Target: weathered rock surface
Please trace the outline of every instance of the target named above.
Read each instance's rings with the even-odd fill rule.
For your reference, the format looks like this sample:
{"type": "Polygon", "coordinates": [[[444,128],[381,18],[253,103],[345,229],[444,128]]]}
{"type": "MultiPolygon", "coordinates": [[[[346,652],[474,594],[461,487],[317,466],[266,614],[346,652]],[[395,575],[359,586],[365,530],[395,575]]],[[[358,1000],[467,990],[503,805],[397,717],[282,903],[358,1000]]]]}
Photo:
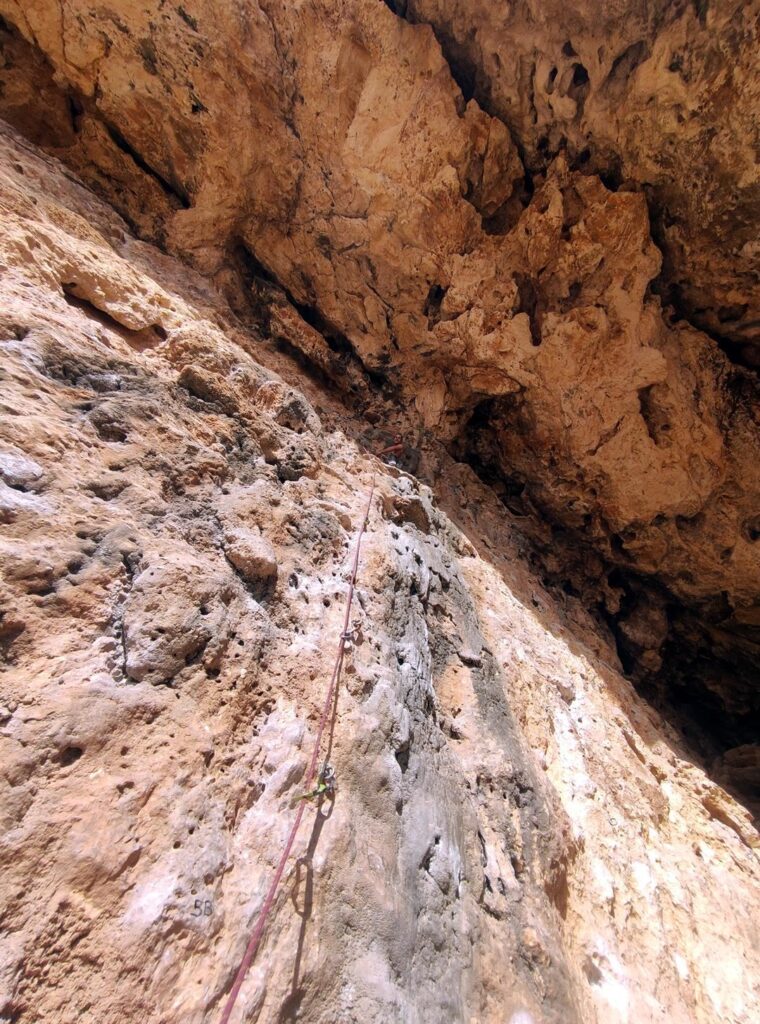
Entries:
{"type": "MultiPolygon", "coordinates": [[[[5,33],[8,61],[2,110],[16,125],[78,169],[146,235],[163,242],[215,278],[238,308],[245,308],[244,280],[273,276],[336,348],[352,348],[372,374],[418,407],[419,417],[436,436],[473,449],[471,414],[487,424],[475,454],[522,487],[545,514],[591,539],[607,563],[655,580],[715,629],[755,650],[760,553],[756,517],[760,494],[756,379],[698,330],[663,316],[651,289],[662,260],[652,241],[644,186],[663,192],[656,229],[675,277],[704,296],[705,323],[712,328],[721,308],[738,307],[735,340],[757,319],[754,276],[757,176],[752,160],[754,31],[753,5],[650,5],[574,12],[526,5],[394,4],[356,0],[278,5],[247,3],[222,13],[205,1],[173,10],[128,3],[112,15],[84,0],[72,0],[61,19],[53,0],[2,1],[0,9],[16,29],[5,33]],[[465,57],[495,118],[463,98],[429,25],[403,21],[390,7],[433,23],[456,67],[465,57]],[[629,184],[613,192],[590,168],[602,170],[613,154],[629,184]],[[524,168],[510,130],[534,175],[532,197],[524,190],[524,168]],[[583,145],[593,156],[578,170],[583,145]]],[[[305,327],[288,336],[315,363],[330,363],[329,348],[305,327]]]]}
{"type": "MultiPolygon", "coordinates": [[[[0,433],[2,600],[0,904],[3,908],[1,1014],[22,1023],[216,1020],[291,820],[342,619],[354,535],[373,476],[378,490],[364,543],[350,649],[337,709],[331,757],[339,776],[336,800],[309,816],[259,956],[242,991],[235,1021],[529,1022],[752,1021],[758,1016],[758,842],[747,812],[691,762],[673,731],[653,714],[622,674],[611,641],[575,597],[554,598],[525,564],[525,543],[502,502],[433,440],[424,440],[420,473],[430,486],[372,459],[354,440],[367,426],[233,315],[207,280],[131,236],[124,222],[46,157],[4,130],[0,147],[1,283],[0,433]]],[[[272,312],[282,330],[319,348],[318,334],[283,304],[272,312]]],[[[643,361],[638,386],[651,380],[643,361]]]]}
{"type": "MultiPolygon", "coordinates": [[[[757,3],[722,0],[667,3],[660,0],[637,0],[599,5],[524,1],[505,5],[465,0],[410,0],[392,5],[410,20],[432,24],[463,89],[509,126],[531,171],[543,172],[552,156],[565,149],[575,165],[589,172],[601,173],[611,188],[625,182],[644,189],[652,209],[657,240],[665,255],[665,295],[697,325],[740,346],[758,344],[760,318],[758,223],[760,216],[760,177],[758,173],[759,25],[757,3]]],[[[757,349],[744,353],[758,366],[757,349]]]]}
{"type": "Polygon", "coordinates": [[[27,139],[3,135],[2,264],[5,414],[0,462],[3,596],[0,647],[7,664],[9,958],[7,1014],[29,1020],[214,1017],[278,849],[272,819],[296,794],[344,592],[348,547],[373,470],[383,476],[366,546],[356,636],[335,739],[341,793],[301,871],[302,940],[284,902],[245,997],[254,1019],[542,1020],[750,1020],[755,879],[750,821],[632,693],[621,668],[681,726],[718,781],[760,802],[757,736],[760,569],[757,355],[757,4],[632,2],[605,6],[417,0],[138,4],[0,0],[0,111],[27,139]],[[433,490],[362,455],[387,443],[389,429],[405,437],[399,462],[433,490]],[[264,974],[298,947],[294,972],[264,974]],[[72,169],[126,220],[81,189],[72,169]],[[490,490],[450,456],[470,461],[490,490]]]}

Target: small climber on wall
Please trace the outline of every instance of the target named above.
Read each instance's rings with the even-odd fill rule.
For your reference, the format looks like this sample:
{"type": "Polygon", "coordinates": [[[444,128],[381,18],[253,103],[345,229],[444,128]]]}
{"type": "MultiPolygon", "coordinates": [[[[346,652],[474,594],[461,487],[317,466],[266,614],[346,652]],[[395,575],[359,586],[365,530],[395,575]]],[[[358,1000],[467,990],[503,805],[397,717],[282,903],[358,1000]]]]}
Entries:
{"type": "Polygon", "coordinates": [[[419,448],[413,445],[401,433],[374,427],[367,430],[362,436],[362,442],[367,449],[389,465],[395,466],[415,476],[419,466],[421,455],[419,448]]]}

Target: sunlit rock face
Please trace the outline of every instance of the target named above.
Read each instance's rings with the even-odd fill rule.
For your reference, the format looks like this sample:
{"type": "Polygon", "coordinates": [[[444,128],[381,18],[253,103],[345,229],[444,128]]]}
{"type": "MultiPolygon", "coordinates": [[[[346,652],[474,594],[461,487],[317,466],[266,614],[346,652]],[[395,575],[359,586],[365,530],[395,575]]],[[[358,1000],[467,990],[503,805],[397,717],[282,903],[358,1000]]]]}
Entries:
{"type": "Polygon", "coordinates": [[[447,2],[127,3],[0,3],[0,117],[0,244],[0,672],[3,807],[1,1016],[24,1023],[217,1020],[294,813],[342,622],[350,562],[369,490],[376,481],[330,755],[339,778],[335,802],[311,809],[234,1021],[548,1022],[753,1021],[757,1016],[757,834],[752,825],[760,767],[756,738],[759,559],[758,401],[750,348],[753,175],[751,5],[580,8],[447,2]],[[399,437],[402,449],[391,466],[371,454],[399,437]]]}
{"type": "MultiPolygon", "coordinates": [[[[488,458],[529,484],[541,506],[570,527],[581,523],[608,559],[659,579],[681,599],[705,603],[721,600],[731,629],[756,600],[759,563],[755,521],[759,486],[752,455],[758,432],[752,375],[729,361],[711,338],[663,313],[652,289],[663,260],[652,240],[646,187],[663,179],[675,191],[672,236],[709,234],[710,282],[720,287],[719,254],[737,288],[744,272],[738,250],[755,251],[720,203],[734,203],[754,225],[747,203],[758,187],[750,159],[749,67],[755,54],[746,4],[733,12],[652,9],[558,12],[453,3],[407,4],[407,19],[430,21],[444,42],[444,55],[429,25],[408,23],[381,2],[246,4],[219,13],[211,4],[154,13],[143,4],[124,5],[117,16],[78,0],[61,21],[52,3],[19,6],[6,0],[0,8],[16,28],[5,35],[9,58],[2,107],[11,120],[77,168],[144,233],[189,257],[238,300],[241,266],[268,272],[308,313],[417,409],[423,425],[444,439],[459,437],[475,407],[496,399],[488,458]],[[444,56],[469,61],[471,87],[499,117],[490,117],[461,93],[444,56]],[[620,155],[621,181],[592,173],[612,150],[620,155]],[[715,82],[725,80],[719,116],[715,82]],[[742,186],[726,187],[725,166],[742,186]],[[585,139],[594,158],[578,159],[585,139]],[[731,36],[735,59],[723,52],[731,36]],[[698,102],[710,90],[713,105],[698,102]]],[[[695,288],[705,292],[695,258],[681,267],[695,288]]]]}

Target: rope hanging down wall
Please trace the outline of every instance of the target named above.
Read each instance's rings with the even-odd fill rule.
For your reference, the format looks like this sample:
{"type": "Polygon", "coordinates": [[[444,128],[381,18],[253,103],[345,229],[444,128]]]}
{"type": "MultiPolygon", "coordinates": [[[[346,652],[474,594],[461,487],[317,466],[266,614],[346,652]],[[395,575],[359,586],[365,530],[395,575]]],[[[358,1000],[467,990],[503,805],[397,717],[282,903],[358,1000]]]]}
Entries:
{"type": "MultiPolygon", "coordinates": [[[[312,751],[306,782],[306,793],[310,791],[315,781],[323,733],[333,705],[344,659],[346,641],[349,636],[350,615],[358,570],[361,542],[368,520],[376,484],[373,479],[363,518],[358,529],[346,603],[343,627],[338,643],[336,659],[324,703],[312,751]]],[[[306,801],[301,799],[294,821],[261,910],[247,945],[221,1016],[220,1024],[228,1024],[242,985],[260,943],[268,917],[272,909],[278,888],[303,818],[306,801]]]]}

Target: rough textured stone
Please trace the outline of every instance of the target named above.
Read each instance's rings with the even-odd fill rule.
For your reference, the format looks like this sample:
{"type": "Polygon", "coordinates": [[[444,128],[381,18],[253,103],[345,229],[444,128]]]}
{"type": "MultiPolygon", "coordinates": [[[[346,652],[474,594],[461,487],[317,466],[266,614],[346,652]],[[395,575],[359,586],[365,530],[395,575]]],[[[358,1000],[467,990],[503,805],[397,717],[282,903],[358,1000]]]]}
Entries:
{"type": "Polygon", "coordinates": [[[19,500],[3,529],[2,803],[3,1015],[22,1022],[216,1019],[289,826],[341,621],[354,536],[373,475],[378,487],[364,544],[353,626],[330,752],[339,777],[336,799],[309,816],[257,962],[243,988],[235,1020],[516,1021],[752,1020],[756,1015],[758,869],[750,816],[686,757],[674,732],[650,711],[620,672],[614,648],[574,597],[558,602],[523,563],[524,542],[496,496],[434,442],[425,442],[422,469],[433,489],[365,454],[352,439],[367,427],[298,369],[238,323],[202,278],[132,238],[121,221],[52,163],[4,132],[0,169],[3,228],[1,441],[37,489],[7,489],[19,500]],[[253,597],[228,550],[239,542],[256,548],[273,586],[266,599],[253,597]],[[292,480],[267,451],[310,446],[314,472],[292,480]],[[88,304],[72,300],[63,283],[88,281],[88,304]],[[162,328],[153,347],[132,336],[150,324],[162,328]]]}
{"type": "MultiPolygon", "coordinates": [[[[242,303],[241,278],[273,276],[336,346],[351,347],[375,376],[416,405],[424,425],[443,439],[470,438],[469,416],[493,400],[480,457],[527,487],[544,514],[585,532],[612,563],[651,577],[730,635],[756,606],[760,557],[752,526],[760,490],[754,459],[759,434],[754,378],[730,362],[711,338],[663,315],[651,288],[662,262],[652,239],[643,185],[673,193],[667,228],[659,206],[656,237],[670,239],[665,259],[705,297],[711,287],[723,292],[702,310],[713,327],[716,305],[748,307],[737,317],[736,338],[757,318],[749,285],[757,180],[751,159],[753,85],[743,88],[757,50],[747,4],[612,7],[598,20],[592,12],[448,3],[390,5],[362,0],[274,5],[249,3],[221,13],[207,3],[159,13],[134,3],[107,17],[87,0],[74,0],[62,22],[51,0],[22,5],[5,0],[0,8],[17,29],[6,37],[10,51],[34,49],[13,59],[3,109],[21,127],[78,168],[145,232],[184,254],[242,303]],[[455,68],[466,58],[490,110],[504,118],[534,174],[532,199],[524,190],[522,161],[504,123],[463,98],[430,27],[401,20],[390,7],[433,23],[455,68]],[[43,68],[75,107],[73,131],[47,137],[33,95],[43,68]],[[105,129],[115,153],[131,162],[132,193],[113,171],[114,155],[87,141],[105,129]],[[623,186],[596,175],[611,153],[625,165],[623,186]],[[593,141],[594,160],[579,170],[579,151],[593,141]],[[679,240],[688,235],[690,251],[679,263],[679,240]],[[137,188],[145,216],[129,205],[137,188]]],[[[335,378],[335,361],[306,326],[284,331],[292,343],[335,378]]],[[[309,459],[271,451],[291,480],[312,471],[309,459]]],[[[151,330],[154,316],[135,322],[117,306],[106,311],[131,330],[151,330]]],[[[107,309],[85,280],[77,280],[78,296],[107,309]]]]}
{"type": "Polygon", "coordinates": [[[523,0],[505,5],[465,0],[411,0],[403,5],[407,19],[432,24],[462,88],[508,125],[532,171],[543,172],[552,156],[564,149],[577,167],[603,175],[609,186],[631,185],[644,190],[652,210],[657,240],[665,255],[663,282],[666,297],[699,326],[733,343],[757,366],[758,354],[743,346],[757,346],[760,301],[758,297],[760,181],[757,168],[758,50],[758,4],[727,0],[667,3],[660,0],[629,0],[601,5],[523,0]]]}
{"type": "Polygon", "coordinates": [[[225,531],[223,543],[226,556],[249,584],[253,584],[271,581],[277,574],[277,564],[274,549],[261,535],[245,528],[233,528],[225,531]]]}
{"type": "Polygon", "coordinates": [[[342,620],[352,545],[372,478],[377,481],[329,755],[339,776],[336,800],[309,814],[260,954],[243,989],[235,1021],[690,1022],[748,1024],[758,1016],[757,839],[749,812],[720,786],[759,801],[756,732],[760,546],[757,392],[748,342],[757,316],[754,284],[753,5],[624,3],[605,8],[362,0],[160,4],[0,0],[0,113],[23,133],[0,132],[0,633],[2,781],[0,1016],[26,1023],[216,1020],[293,815],[342,620]],[[679,733],[632,689],[631,678],[680,729],[679,733]],[[385,463],[371,456],[401,438],[401,450],[385,463]]]}

